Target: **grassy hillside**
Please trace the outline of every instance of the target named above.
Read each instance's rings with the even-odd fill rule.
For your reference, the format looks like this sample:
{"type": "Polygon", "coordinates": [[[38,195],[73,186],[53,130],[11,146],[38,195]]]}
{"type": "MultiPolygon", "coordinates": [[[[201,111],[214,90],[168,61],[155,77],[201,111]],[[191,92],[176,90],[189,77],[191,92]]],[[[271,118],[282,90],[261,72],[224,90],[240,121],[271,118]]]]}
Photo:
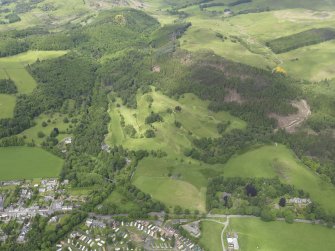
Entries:
{"type": "Polygon", "coordinates": [[[9,78],[13,80],[18,88],[18,92],[22,94],[26,94],[31,93],[37,84],[36,82],[28,72],[25,68],[27,65],[36,62],[36,60],[45,60],[53,58],[59,57],[66,54],[66,51],[30,51],[13,56],[0,58],[0,78],[9,78]]]}
{"type": "Polygon", "coordinates": [[[63,160],[44,150],[38,148],[24,147],[8,147],[6,148],[0,148],[0,174],[1,180],[26,179],[40,178],[53,177],[57,177],[59,174],[63,164],[63,160]]]}
{"type": "Polygon", "coordinates": [[[288,250],[303,251],[310,251],[314,250],[327,251],[332,250],[335,244],[334,238],[331,237],[334,235],[334,230],[322,226],[309,224],[297,223],[290,225],[284,222],[264,222],[258,219],[231,219],[227,231],[237,232],[239,237],[240,250],[245,251],[253,251],[257,250],[276,251],[288,250]]]}
{"type": "Polygon", "coordinates": [[[231,122],[225,132],[227,133],[235,128],[243,129],[247,125],[244,121],[232,116],[226,112],[221,112],[215,113],[207,110],[208,102],[201,100],[193,94],[185,94],[180,99],[175,100],[153,89],[152,91],[145,94],[138,93],[137,98],[137,109],[133,109],[123,106],[119,98],[110,103],[109,113],[111,118],[109,133],[105,141],[110,145],[121,145],[129,149],[154,151],[161,150],[165,152],[168,156],[164,158],[148,158],[140,162],[133,178],[133,182],[137,187],[161,201],[172,207],[178,205],[184,208],[197,209],[201,211],[205,211],[205,197],[208,174],[220,172],[216,166],[205,165],[193,160],[184,159],[183,155],[184,151],[192,146],[193,138],[206,137],[219,137],[220,135],[217,128],[218,124],[224,122],[231,122]],[[163,121],[150,124],[146,124],[146,119],[151,113],[153,112],[162,116],[163,121]],[[146,138],[146,130],[153,130],[156,135],[152,138],[146,138]],[[180,122],[180,126],[176,126],[175,121],[180,122]],[[180,107],[180,111],[175,110],[176,107],[180,107]]]}
{"type": "Polygon", "coordinates": [[[335,39],[335,30],[334,30],[330,28],[321,28],[319,29],[315,29],[307,30],[303,32],[291,35],[286,37],[282,37],[268,42],[266,43],[274,52],[278,54],[279,53],[287,52],[298,48],[323,42],[335,39]]]}
{"type": "Polygon", "coordinates": [[[221,122],[230,122],[229,126],[226,130],[226,133],[233,129],[242,129],[246,126],[245,122],[225,112],[215,113],[207,110],[208,102],[202,101],[194,95],[190,94],[186,94],[177,101],[166,96],[159,92],[153,90],[152,92],[137,95],[137,109],[131,109],[121,105],[123,101],[118,99],[110,105],[110,110],[111,121],[109,133],[105,141],[111,145],[118,145],[122,143],[125,147],[132,149],[137,149],[156,150],[160,149],[170,154],[182,154],[185,149],[191,146],[193,137],[220,137],[216,126],[221,122]],[[145,123],[145,120],[152,112],[162,115],[163,121],[155,123],[151,125],[145,123]],[[145,138],[145,132],[150,129],[155,131],[156,136],[152,138],[145,138]],[[132,136],[126,133],[126,126],[132,126],[135,130],[132,136]],[[180,112],[173,111],[178,106],[182,108],[180,112]],[[175,124],[175,120],[181,124],[179,129],[175,124]],[[123,121],[124,125],[120,122],[123,121]]]}
{"type": "Polygon", "coordinates": [[[4,94],[0,94],[0,119],[5,118],[9,118],[13,117],[14,109],[16,100],[15,96],[11,95],[4,94]]]}
{"type": "Polygon", "coordinates": [[[133,184],[145,192],[150,194],[156,199],[161,201],[170,207],[178,206],[194,210],[205,211],[205,199],[207,180],[209,177],[217,175],[223,172],[219,165],[217,166],[206,165],[197,161],[169,156],[171,157],[159,158],[147,158],[141,161],[132,180],[133,184]]]}
{"type": "Polygon", "coordinates": [[[266,146],[255,149],[233,158],[225,165],[224,172],[224,176],[235,177],[260,177],[271,178],[277,176],[285,183],[290,184],[309,193],[312,199],[317,202],[328,212],[335,212],[335,189],[332,184],[325,182],[312,171],[300,163],[291,151],[282,145],[266,146]]]}

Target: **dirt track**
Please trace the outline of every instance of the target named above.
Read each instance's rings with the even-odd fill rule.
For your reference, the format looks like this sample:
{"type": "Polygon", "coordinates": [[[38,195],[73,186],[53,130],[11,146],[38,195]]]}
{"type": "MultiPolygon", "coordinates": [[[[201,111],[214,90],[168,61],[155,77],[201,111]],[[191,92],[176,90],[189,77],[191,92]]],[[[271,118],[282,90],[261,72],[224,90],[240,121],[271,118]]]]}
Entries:
{"type": "Polygon", "coordinates": [[[278,121],[278,127],[282,129],[284,129],[288,132],[291,133],[295,132],[296,128],[297,128],[311,115],[311,111],[309,106],[306,101],[307,100],[299,100],[301,101],[296,101],[292,102],[292,105],[298,109],[298,113],[287,116],[280,116],[276,114],[270,114],[269,117],[274,118],[278,121]]]}

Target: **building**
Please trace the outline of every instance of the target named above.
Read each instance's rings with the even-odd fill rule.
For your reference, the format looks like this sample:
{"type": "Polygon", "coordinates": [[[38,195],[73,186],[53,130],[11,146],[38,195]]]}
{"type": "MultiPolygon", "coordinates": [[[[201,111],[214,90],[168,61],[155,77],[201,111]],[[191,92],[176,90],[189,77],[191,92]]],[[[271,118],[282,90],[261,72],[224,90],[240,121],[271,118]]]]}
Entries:
{"type": "Polygon", "coordinates": [[[227,233],[227,239],[228,247],[228,251],[239,250],[238,237],[237,233],[227,233]]]}
{"type": "Polygon", "coordinates": [[[3,198],[0,194],[0,211],[4,211],[3,210],[4,196],[3,198]]]}

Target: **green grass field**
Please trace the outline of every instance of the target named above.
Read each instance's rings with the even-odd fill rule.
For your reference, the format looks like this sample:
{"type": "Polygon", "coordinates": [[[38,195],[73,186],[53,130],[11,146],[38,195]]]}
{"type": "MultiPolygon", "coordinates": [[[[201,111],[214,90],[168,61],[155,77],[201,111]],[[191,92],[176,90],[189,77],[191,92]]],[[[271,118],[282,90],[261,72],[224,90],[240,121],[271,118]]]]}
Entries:
{"type": "Polygon", "coordinates": [[[57,177],[59,174],[63,164],[63,160],[42,149],[38,148],[22,147],[8,147],[4,148],[0,148],[0,180],[25,179],[41,178],[52,177],[57,177]]]}
{"type": "Polygon", "coordinates": [[[285,183],[294,185],[296,188],[301,189],[309,193],[312,199],[320,204],[326,211],[334,213],[335,211],[335,189],[333,185],[324,181],[312,171],[303,165],[289,149],[282,145],[264,146],[235,157],[228,161],[224,169],[224,175],[231,177],[239,176],[240,177],[264,177],[269,178],[277,176],[285,183]]]}
{"type": "Polygon", "coordinates": [[[335,235],[335,230],[324,227],[324,226],[300,223],[288,224],[284,222],[264,222],[258,219],[231,219],[227,231],[237,232],[239,236],[240,251],[254,251],[258,250],[271,251],[281,251],[285,250],[304,251],[312,251],[316,250],[321,251],[329,251],[334,249],[335,244],[334,233],[335,235]]]}
{"type": "Polygon", "coordinates": [[[121,100],[117,99],[115,103],[111,103],[109,111],[111,118],[111,122],[109,128],[109,133],[106,138],[106,142],[111,145],[122,145],[127,148],[135,150],[143,149],[148,150],[164,150],[169,156],[161,159],[153,158],[147,158],[140,162],[132,183],[145,192],[151,194],[154,198],[163,202],[172,207],[178,205],[184,208],[195,210],[205,211],[205,195],[208,176],[215,175],[220,172],[220,166],[211,166],[192,160],[185,158],[182,161],[184,150],[192,147],[192,138],[197,137],[219,137],[217,129],[217,123],[231,121],[227,132],[235,128],[243,129],[247,125],[244,121],[232,116],[226,112],[215,113],[207,110],[208,102],[201,100],[193,94],[186,94],[178,100],[174,100],[163,94],[154,90],[151,92],[143,95],[138,93],[137,100],[138,108],[135,110],[123,106],[117,107],[117,104],[122,104],[121,100]],[[164,122],[157,122],[152,125],[155,131],[156,137],[152,138],[144,138],[145,130],[152,128],[150,125],[145,124],[145,119],[152,112],[159,113],[163,118],[164,122]],[[128,136],[120,123],[123,117],[125,125],[132,125],[136,131],[136,135],[133,137],[128,136]],[[182,108],[181,112],[176,112],[168,113],[167,108],[174,110],[177,105],[182,108]],[[177,128],[173,122],[178,121],[182,124],[181,128],[177,128]],[[153,98],[151,107],[149,107],[149,97],[153,98]]]}
{"type": "Polygon", "coordinates": [[[16,97],[14,95],[0,94],[0,119],[5,118],[9,118],[13,117],[14,110],[16,101],[16,97]]]}
{"type": "Polygon", "coordinates": [[[20,94],[27,94],[32,92],[35,88],[37,84],[33,78],[28,72],[25,68],[27,65],[36,62],[37,59],[41,60],[45,60],[53,58],[59,57],[66,54],[66,51],[27,51],[29,52],[19,54],[14,56],[0,58],[0,78],[11,78],[15,83],[17,87],[20,94]]]}
{"type": "Polygon", "coordinates": [[[69,126],[74,124],[70,123],[64,123],[63,119],[67,116],[59,113],[55,113],[53,114],[43,114],[38,117],[34,119],[35,126],[32,127],[24,131],[19,135],[21,135],[26,137],[26,142],[30,142],[33,141],[38,145],[40,145],[45,138],[39,138],[38,136],[38,132],[43,132],[46,136],[44,137],[47,137],[51,133],[54,128],[58,128],[60,133],[57,137],[59,141],[63,140],[65,138],[70,136],[69,131],[69,126]],[[47,126],[43,127],[41,122],[47,122],[47,126]]]}
{"type": "Polygon", "coordinates": [[[152,157],[146,158],[139,163],[132,181],[137,187],[147,193],[151,194],[154,198],[163,202],[171,208],[177,205],[194,210],[205,211],[205,205],[206,191],[208,179],[220,175],[224,170],[222,165],[210,165],[186,158],[180,159],[180,156],[175,155],[162,158],[154,158],[152,157]]]}
{"type": "MultiPolygon", "coordinates": [[[[219,137],[217,130],[217,124],[221,122],[226,122],[230,120],[231,124],[227,131],[237,128],[242,129],[246,126],[245,122],[233,116],[226,112],[213,113],[207,109],[208,102],[201,100],[192,94],[186,94],[177,101],[166,96],[159,92],[153,91],[144,95],[138,94],[137,99],[138,109],[130,109],[124,106],[116,107],[116,104],[111,102],[109,111],[111,118],[111,123],[109,127],[109,133],[105,141],[111,145],[117,145],[122,144],[127,148],[136,150],[140,149],[155,150],[161,149],[170,154],[182,154],[185,149],[191,147],[192,137],[219,137]],[[154,123],[153,126],[156,134],[156,138],[144,138],[145,130],[153,128],[149,125],[145,124],[145,118],[152,112],[159,113],[163,118],[165,122],[154,123]],[[136,131],[136,135],[130,138],[125,132],[121,125],[121,116],[123,117],[126,125],[132,125],[136,131]],[[180,106],[183,111],[170,113],[165,111],[169,108],[173,110],[176,106],[180,106]],[[173,123],[178,120],[182,125],[181,128],[177,128],[173,123]],[[148,99],[149,95],[153,101],[150,109],[148,99]]],[[[120,104],[122,100],[117,100],[116,103],[120,104]]]]}
{"type": "MultiPolygon", "coordinates": [[[[307,29],[318,28],[334,27],[335,23],[335,17],[330,10],[324,11],[301,9],[283,9],[284,7],[293,8],[305,4],[307,8],[312,6],[312,4],[299,2],[298,4],[294,4],[271,1],[271,6],[278,10],[225,17],[221,14],[212,15],[208,12],[204,11],[200,11],[197,5],[182,9],[190,15],[186,20],[191,22],[192,26],[188,30],[180,39],[181,47],[187,50],[196,51],[203,49],[209,49],[222,56],[237,62],[245,63],[257,67],[271,69],[282,63],[288,73],[294,77],[312,80],[322,80],[326,78],[335,77],[335,73],[332,70],[332,59],[333,43],[322,43],[317,46],[308,46],[304,48],[305,52],[310,48],[315,51],[312,55],[294,50],[284,55],[276,55],[264,44],[268,41],[298,33],[307,29]],[[227,38],[224,41],[216,35],[219,33],[227,38]],[[290,61],[298,57],[300,60],[292,62],[290,61]],[[320,60],[318,55],[321,55],[322,60],[320,60]]],[[[265,7],[264,1],[253,1],[253,4],[239,5],[231,8],[236,11],[248,8],[245,6],[256,7],[265,7]]],[[[211,7],[209,11],[223,11],[227,6],[221,7],[211,7]]]]}
{"type": "Polygon", "coordinates": [[[199,243],[206,251],[222,251],[221,237],[221,233],[223,229],[223,225],[215,222],[209,221],[202,221],[201,224],[201,229],[202,233],[200,238],[199,243]]]}
{"type": "Polygon", "coordinates": [[[109,195],[109,196],[103,203],[103,204],[107,202],[107,203],[110,202],[116,205],[117,205],[118,209],[120,212],[125,213],[133,211],[140,210],[139,206],[135,203],[129,200],[116,190],[109,195]]]}
{"type": "Polygon", "coordinates": [[[163,202],[167,205],[171,207],[178,205],[184,208],[188,208],[193,210],[197,209],[200,211],[205,211],[205,206],[206,178],[202,175],[200,171],[202,167],[195,163],[193,164],[183,163],[178,160],[167,158],[155,159],[157,158],[147,158],[140,162],[133,179],[133,184],[135,185],[143,191],[150,194],[154,198],[163,202]]]}

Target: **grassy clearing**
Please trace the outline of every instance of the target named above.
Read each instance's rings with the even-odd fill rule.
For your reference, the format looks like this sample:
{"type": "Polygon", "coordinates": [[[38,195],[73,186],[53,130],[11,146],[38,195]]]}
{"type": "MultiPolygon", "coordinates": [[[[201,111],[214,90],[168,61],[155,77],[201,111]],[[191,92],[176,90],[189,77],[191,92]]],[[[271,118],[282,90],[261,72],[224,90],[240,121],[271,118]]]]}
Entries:
{"type": "MultiPolygon", "coordinates": [[[[54,113],[56,114],[43,114],[38,117],[34,119],[35,126],[32,127],[22,132],[20,135],[25,136],[27,142],[31,142],[34,141],[36,145],[40,145],[44,139],[44,138],[37,137],[39,132],[43,132],[46,136],[50,135],[50,134],[54,128],[58,128],[60,133],[56,138],[60,141],[69,136],[71,136],[69,134],[70,126],[75,126],[71,123],[64,123],[64,118],[67,116],[59,113],[54,113]],[[47,123],[47,125],[43,127],[42,125],[43,121],[47,123]]],[[[71,120],[70,117],[69,120],[71,120]]]]}
{"type": "Polygon", "coordinates": [[[14,95],[0,94],[0,119],[5,118],[9,118],[13,117],[14,110],[16,101],[16,97],[14,95]]]}
{"type": "Polygon", "coordinates": [[[221,237],[221,233],[223,228],[223,225],[215,222],[207,221],[202,221],[201,223],[201,227],[202,233],[200,238],[199,243],[205,250],[216,251],[222,251],[221,237]]]}
{"type": "Polygon", "coordinates": [[[143,95],[139,93],[137,98],[138,109],[130,109],[121,105],[121,99],[111,104],[109,111],[111,118],[111,122],[106,142],[112,145],[118,145],[122,143],[125,147],[132,149],[136,149],[156,150],[160,149],[170,154],[182,154],[185,149],[191,147],[192,137],[219,137],[217,130],[217,124],[224,121],[230,121],[231,124],[227,131],[237,128],[242,129],[246,126],[245,122],[225,112],[213,113],[207,109],[208,103],[201,100],[192,94],[187,94],[178,100],[174,100],[160,93],[153,90],[152,92],[143,95]],[[145,124],[145,118],[152,112],[159,113],[163,118],[163,122],[154,123],[152,126],[145,124]],[[136,135],[132,137],[128,136],[121,125],[122,117],[126,125],[132,125],[136,131],[136,135]],[[147,129],[155,129],[156,138],[145,138],[144,135],[147,129]],[[168,113],[166,109],[173,109],[177,106],[181,106],[182,112],[176,112],[168,113]],[[179,121],[183,125],[179,129],[174,125],[175,121],[179,121]],[[147,100],[152,97],[152,104],[147,100]],[[120,105],[118,108],[116,104],[120,105]]]}
{"type": "Polygon", "coordinates": [[[104,203],[108,203],[110,202],[116,205],[117,205],[119,211],[123,213],[131,212],[133,211],[140,210],[138,205],[131,201],[130,201],[125,197],[117,191],[115,189],[105,201],[104,203]]]}
{"type": "Polygon", "coordinates": [[[297,189],[302,189],[309,193],[312,199],[320,204],[327,212],[335,212],[335,188],[330,184],[325,182],[313,172],[303,165],[288,148],[282,145],[276,146],[264,146],[254,150],[249,151],[243,154],[233,158],[225,165],[224,174],[226,176],[233,177],[237,176],[242,177],[265,177],[269,178],[278,176],[283,182],[294,185],[297,189]]]}
{"type": "Polygon", "coordinates": [[[36,81],[32,77],[25,68],[29,64],[35,63],[37,59],[41,60],[45,60],[58,57],[65,55],[68,51],[27,51],[29,52],[22,53],[14,56],[8,57],[0,58],[0,71],[1,69],[0,76],[2,78],[11,78],[15,83],[18,88],[18,92],[21,94],[29,94],[34,90],[37,85],[36,81]]]}
{"type": "Polygon", "coordinates": [[[38,148],[24,147],[8,147],[4,148],[0,148],[0,174],[1,180],[24,179],[42,178],[51,177],[57,177],[61,169],[63,164],[63,160],[42,149],[38,148]]]}
{"type": "Polygon", "coordinates": [[[287,250],[304,251],[311,251],[315,250],[326,251],[333,250],[335,245],[334,230],[318,225],[306,224],[300,223],[288,224],[284,222],[264,222],[258,219],[231,219],[229,228],[227,229],[238,233],[239,237],[240,251],[252,251],[256,250],[277,251],[287,250]]]}

